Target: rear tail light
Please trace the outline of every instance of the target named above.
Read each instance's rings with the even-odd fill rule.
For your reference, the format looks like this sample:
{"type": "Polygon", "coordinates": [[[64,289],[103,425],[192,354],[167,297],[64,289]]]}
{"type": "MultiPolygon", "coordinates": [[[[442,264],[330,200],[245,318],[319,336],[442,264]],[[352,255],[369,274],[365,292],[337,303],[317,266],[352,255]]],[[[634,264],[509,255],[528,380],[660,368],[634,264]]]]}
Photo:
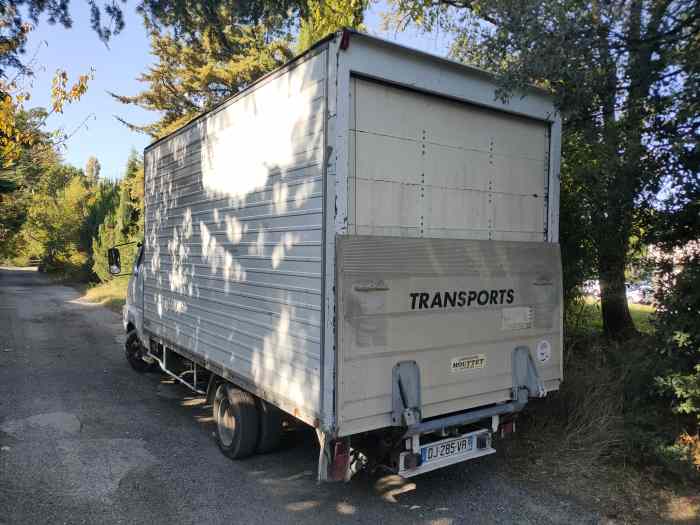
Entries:
{"type": "Polygon", "coordinates": [[[336,441],[334,445],[333,454],[333,458],[330,475],[330,479],[333,481],[343,481],[345,478],[347,470],[349,465],[350,455],[349,447],[345,441],[336,441]]]}
{"type": "Polygon", "coordinates": [[[514,433],[516,429],[515,425],[515,421],[509,421],[502,423],[500,426],[500,437],[502,438],[506,436],[507,435],[514,433]]]}
{"type": "Polygon", "coordinates": [[[404,469],[409,470],[417,468],[421,463],[421,455],[416,453],[409,453],[404,455],[403,462],[404,460],[404,466],[403,464],[404,469]]]}

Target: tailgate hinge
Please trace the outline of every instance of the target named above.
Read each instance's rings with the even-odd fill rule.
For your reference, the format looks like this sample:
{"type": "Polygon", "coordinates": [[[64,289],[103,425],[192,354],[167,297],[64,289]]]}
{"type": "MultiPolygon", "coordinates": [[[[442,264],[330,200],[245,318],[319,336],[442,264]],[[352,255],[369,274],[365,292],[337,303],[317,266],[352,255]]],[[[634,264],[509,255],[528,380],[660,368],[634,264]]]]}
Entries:
{"type": "Polygon", "coordinates": [[[529,347],[525,346],[518,346],[513,351],[512,362],[513,384],[513,399],[517,401],[520,400],[520,391],[527,390],[527,397],[545,397],[546,391],[544,384],[539,375],[538,371],[531,354],[529,347]]]}
{"type": "Polygon", "coordinates": [[[392,376],[392,422],[394,426],[401,426],[410,427],[421,422],[421,401],[420,372],[416,361],[404,361],[398,363],[393,367],[392,376]]]}

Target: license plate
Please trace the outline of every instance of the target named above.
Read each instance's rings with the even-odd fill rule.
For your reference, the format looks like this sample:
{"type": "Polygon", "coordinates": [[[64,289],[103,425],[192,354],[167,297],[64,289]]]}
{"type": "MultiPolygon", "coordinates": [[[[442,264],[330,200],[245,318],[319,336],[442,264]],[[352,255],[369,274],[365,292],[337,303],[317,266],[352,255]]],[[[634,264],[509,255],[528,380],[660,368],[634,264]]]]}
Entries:
{"type": "Polygon", "coordinates": [[[444,440],[437,442],[421,446],[420,450],[422,463],[423,464],[466,453],[473,450],[475,437],[472,435],[468,436],[461,436],[456,438],[444,440]]]}

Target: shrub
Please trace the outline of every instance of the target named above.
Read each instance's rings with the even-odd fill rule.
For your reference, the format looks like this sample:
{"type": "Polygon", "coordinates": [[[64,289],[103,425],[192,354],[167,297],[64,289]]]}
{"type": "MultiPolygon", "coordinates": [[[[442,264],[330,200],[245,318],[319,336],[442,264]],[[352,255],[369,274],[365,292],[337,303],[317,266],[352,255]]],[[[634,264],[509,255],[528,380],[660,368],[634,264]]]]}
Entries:
{"type": "Polygon", "coordinates": [[[678,414],[687,416],[688,423],[694,426],[696,433],[700,422],[700,254],[694,254],[681,261],[681,270],[677,273],[667,269],[661,277],[656,299],[658,303],[655,325],[658,350],[665,366],[663,372],[655,381],[660,392],[671,399],[673,411],[678,414]]]}
{"type": "Polygon", "coordinates": [[[657,312],[654,322],[657,365],[656,375],[653,379],[653,391],[675,417],[674,426],[675,434],[662,441],[657,447],[657,453],[662,462],[675,472],[686,472],[700,476],[700,456],[697,452],[700,424],[700,253],[688,253],[683,259],[663,264],[658,276],[657,301],[657,312]]]}

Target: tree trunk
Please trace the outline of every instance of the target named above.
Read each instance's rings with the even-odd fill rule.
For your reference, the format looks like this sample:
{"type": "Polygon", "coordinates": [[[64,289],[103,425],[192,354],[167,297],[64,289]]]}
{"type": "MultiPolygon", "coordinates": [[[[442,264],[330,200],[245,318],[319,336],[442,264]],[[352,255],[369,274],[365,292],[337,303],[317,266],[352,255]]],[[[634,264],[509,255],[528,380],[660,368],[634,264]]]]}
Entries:
{"type": "Polygon", "coordinates": [[[637,334],[629,309],[626,293],[625,270],[634,213],[634,199],[639,189],[638,175],[644,150],[642,142],[643,116],[641,103],[649,92],[648,63],[650,56],[648,49],[637,43],[641,36],[643,0],[632,0],[630,7],[627,32],[631,52],[626,73],[630,80],[626,113],[621,119],[625,126],[621,126],[617,114],[619,80],[615,62],[609,49],[610,37],[607,26],[605,28],[603,56],[610,60],[607,94],[604,98],[605,142],[610,148],[612,163],[608,168],[612,176],[606,187],[606,208],[603,217],[598,217],[599,227],[598,248],[603,326],[606,335],[616,339],[623,339],[637,334]],[[620,150],[625,150],[621,158],[615,157],[620,150]]]}
{"type": "Polygon", "coordinates": [[[610,246],[599,256],[599,269],[601,293],[601,303],[604,333],[610,337],[617,339],[623,339],[637,333],[632,319],[627,302],[625,280],[625,262],[624,251],[621,252],[620,247],[610,246]]]}

